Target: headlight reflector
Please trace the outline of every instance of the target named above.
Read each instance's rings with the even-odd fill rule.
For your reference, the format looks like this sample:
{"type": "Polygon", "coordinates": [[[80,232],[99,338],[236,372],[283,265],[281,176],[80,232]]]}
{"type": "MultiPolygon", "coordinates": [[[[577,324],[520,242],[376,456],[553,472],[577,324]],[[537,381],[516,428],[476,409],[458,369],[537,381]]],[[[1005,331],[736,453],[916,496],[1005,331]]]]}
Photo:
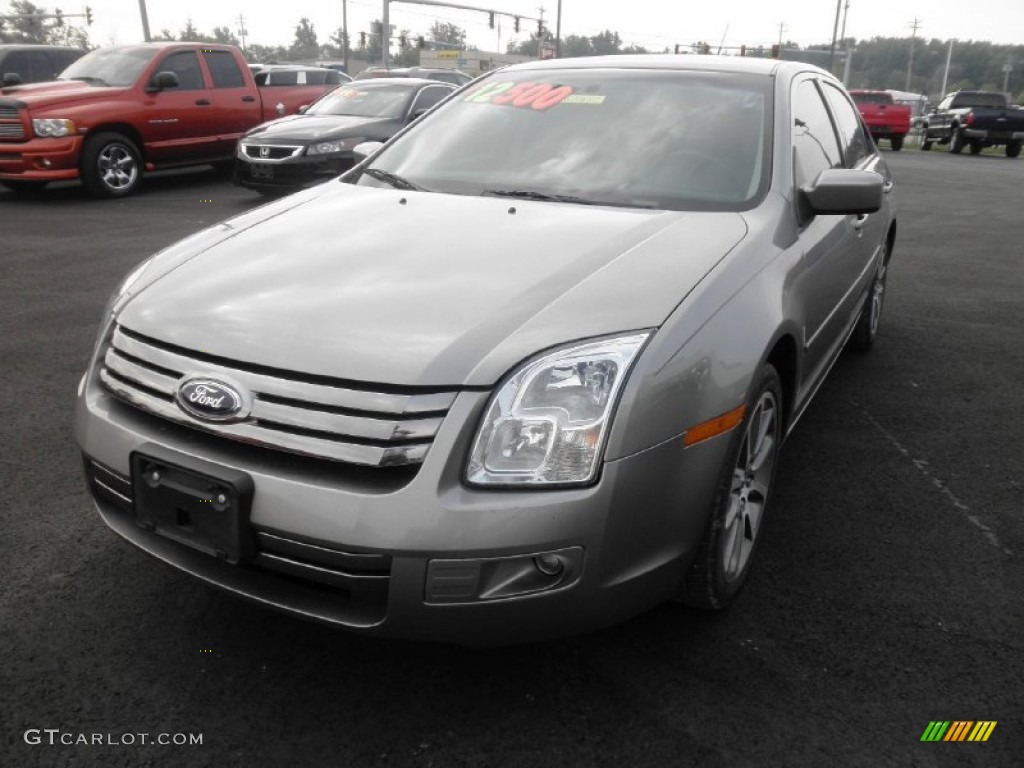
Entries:
{"type": "Polygon", "coordinates": [[[467,479],[472,485],[499,486],[586,484],[594,478],[617,397],[636,356],[649,336],[649,331],[573,345],[528,362],[515,371],[493,397],[476,435],[467,470],[467,479]]]}
{"type": "Polygon", "coordinates": [[[33,119],[32,121],[34,134],[38,137],[61,137],[73,134],[75,131],[75,126],[72,120],[66,119],[33,119]]]}
{"type": "Polygon", "coordinates": [[[364,140],[360,137],[328,141],[316,142],[308,146],[306,153],[308,155],[315,155],[334,154],[349,151],[364,140]]]}

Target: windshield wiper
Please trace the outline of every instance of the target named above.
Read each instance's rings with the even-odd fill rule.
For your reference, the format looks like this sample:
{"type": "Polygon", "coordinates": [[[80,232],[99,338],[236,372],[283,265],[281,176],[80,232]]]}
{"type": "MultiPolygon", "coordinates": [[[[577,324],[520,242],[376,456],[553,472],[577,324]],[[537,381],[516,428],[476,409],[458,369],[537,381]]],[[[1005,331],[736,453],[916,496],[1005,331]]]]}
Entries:
{"type": "Polygon", "coordinates": [[[657,207],[651,204],[622,201],[606,201],[589,199],[570,195],[552,194],[529,190],[488,189],[481,192],[482,196],[507,197],[539,201],[578,204],[583,205],[640,208],[652,209],[657,207]]]}
{"type": "Polygon", "coordinates": [[[400,189],[418,191],[430,191],[396,174],[385,170],[374,168],[364,169],[363,173],[388,184],[395,188],[400,189]]]}
{"type": "Polygon", "coordinates": [[[87,76],[81,76],[68,79],[75,81],[80,81],[85,82],[90,84],[94,83],[103,85],[107,85],[106,81],[101,78],[97,77],[87,76]]]}

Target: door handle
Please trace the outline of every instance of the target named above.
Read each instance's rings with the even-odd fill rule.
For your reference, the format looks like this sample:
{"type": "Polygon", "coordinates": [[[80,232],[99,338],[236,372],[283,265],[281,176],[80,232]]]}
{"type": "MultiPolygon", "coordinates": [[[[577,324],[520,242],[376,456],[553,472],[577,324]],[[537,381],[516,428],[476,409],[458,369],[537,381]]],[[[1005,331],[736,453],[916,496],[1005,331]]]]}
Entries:
{"type": "Polygon", "coordinates": [[[246,95],[248,96],[243,96],[241,100],[244,102],[253,102],[256,100],[254,96],[250,95],[246,95]]]}
{"type": "Polygon", "coordinates": [[[195,101],[195,104],[199,106],[210,106],[210,101],[206,99],[200,99],[195,101]]]}
{"type": "Polygon", "coordinates": [[[883,186],[883,194],[890,194],[894,187],[894,182],[890,181],[886,181],[883,186]]]}
{"type": "Polygon", "coordinates": [[[858,232],[862,230],[868,219],[868,214],[859,214],[853,224],[853,228],[858,231],[858,232]]]}

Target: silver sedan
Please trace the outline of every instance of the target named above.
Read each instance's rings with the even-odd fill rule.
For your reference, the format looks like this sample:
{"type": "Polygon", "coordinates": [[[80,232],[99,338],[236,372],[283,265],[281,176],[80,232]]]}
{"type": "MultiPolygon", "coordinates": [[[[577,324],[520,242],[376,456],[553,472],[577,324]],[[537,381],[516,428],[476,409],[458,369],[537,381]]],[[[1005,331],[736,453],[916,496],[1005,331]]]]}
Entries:
{"type": "Polygon", "coordinates": [[[368,634],[479,644],[539,639],[609,625],[670,599],[710,610],[730,605],[747,579],[768,513],[780,448],[845,345],[867,350],[876,338],[896,228],[891,176],[841,84],[821,69],[793,62],[696,56],[619,57],[534,62],[501,70],[456,92],[342,177],[211,227],[146,260],[124,281],[107,306],[94,358],[80,386],[75,427],[96,508],[113,531],[166,563],[261,604],[368,634]]]}

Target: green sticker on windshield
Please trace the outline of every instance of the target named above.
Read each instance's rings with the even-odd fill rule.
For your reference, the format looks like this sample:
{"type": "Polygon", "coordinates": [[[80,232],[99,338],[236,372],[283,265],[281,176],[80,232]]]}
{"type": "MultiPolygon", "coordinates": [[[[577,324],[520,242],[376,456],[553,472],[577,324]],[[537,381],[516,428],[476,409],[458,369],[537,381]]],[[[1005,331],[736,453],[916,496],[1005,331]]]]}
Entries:
{"type": "Polygon", "coordinates": [[[571,104],[587,104],[598,105],[603,104],[606,98],[606,95],[588,94],[574,94],[563,99],[562,103],[571,104]]]}

